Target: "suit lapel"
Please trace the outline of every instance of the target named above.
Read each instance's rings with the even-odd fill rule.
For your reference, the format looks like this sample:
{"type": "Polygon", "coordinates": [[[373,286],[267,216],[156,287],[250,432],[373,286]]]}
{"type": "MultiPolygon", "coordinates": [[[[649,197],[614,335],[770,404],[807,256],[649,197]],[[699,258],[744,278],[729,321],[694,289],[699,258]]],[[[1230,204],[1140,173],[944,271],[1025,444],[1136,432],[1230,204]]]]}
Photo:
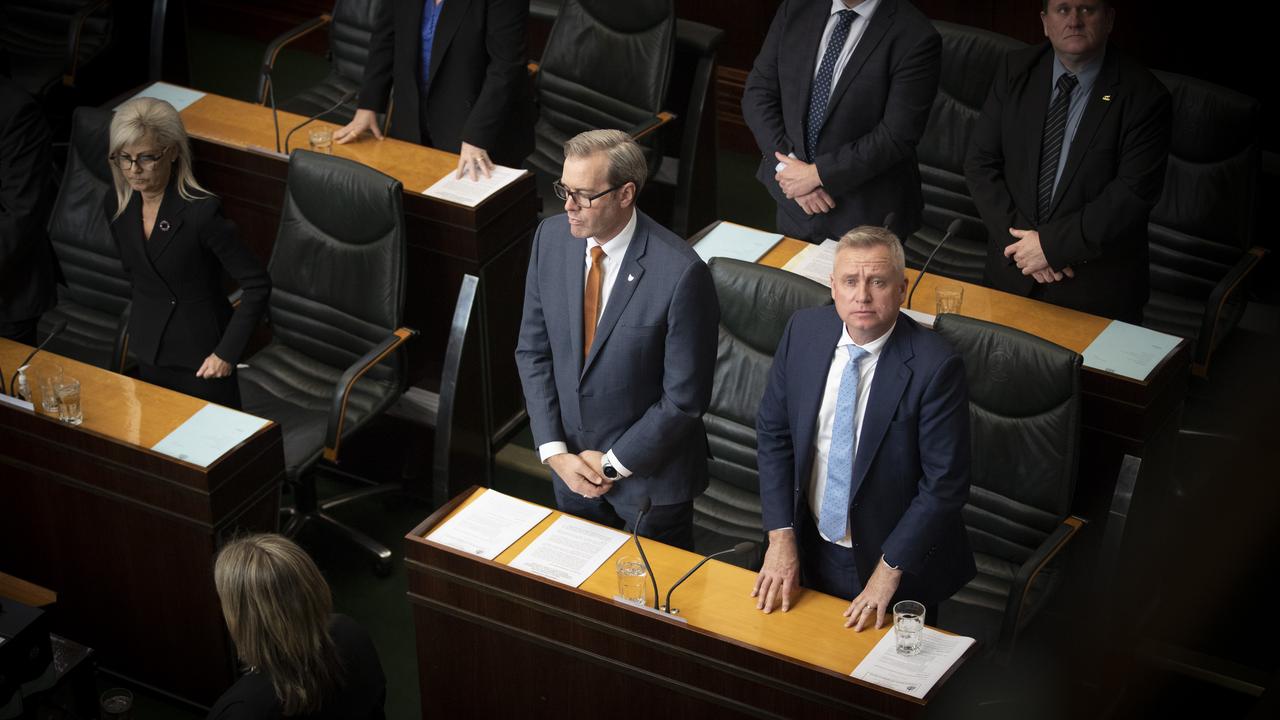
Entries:
{"type": "Polygon", "coordinates": [[[783,52],[783,62],[790,66],[779,73],[785,93],[789,90],[795,94],[790,101],[782,104],[785,113],[793,109],[800,113],[791,127],[798,128],[800,135],[794,151],[801,153],[804,147],[804,125],[808,110],[809,96],[819,60],[817,50],[830,14],[830,3],[814,2],[808,5],[786,37],[788,47],[797,48],[796,52],[783,52]]]}
{"type": "MultiPolygon", "coordinates": [[[[428,87],[437,72],[448,46],[466,14],[470,0],[447,0],[441,4],[439,8],[440,15],[438,19],[432,44],[432,50],[429,69],[428,87]]],[[[419,32],[421,25],[421,9],[419,9],[419,32]]]]}
{"type": "Polygon", "coordinates": [[[566,293],[566,305],[570,316],[569,327],[572,351],[575,359],[581,359],[583,355],[584,330],[583,325],[584,310],[583,305],[584,301],[586,240],[570,237],[569,241],[564,243],[564,252],[568,257],[560,263],[566,273],[563,277],[563,283],[566,293]]]}
{"type": "Polygon", "coordinates": [[[796,403],[797,414],[793,426],[803,430],[794,439],[794,446],[804,459],[795,480],[803,488],[807,488],[813,469],[813,449],[822,397],[825,391],[827,377],[843,327],[834,306],[829,306],[827,310],[828,323],[824,324],[817,337],[800,339],[805,345],[800,352],[792,352],[794,365],[787,368],[787,373],[803,379],[795,386],[802,392],[796,403]]]}
{"type": "Polygon", "coordinates": [[[1114,53],[1107,53],[1103,66],[1089,95],[1083,100],[1086,104],[1080,123],[1072,140],[1062,175],[1057,184],[1050,206],[1049,217],[1053,215],[1082,160],[1092,144],[1093,138],[1113,103],[1109,100],[1103,100],[1104,97],[1110,98],[1119,84],[1118,72],[1119,66],[1114,53]]]}
{"type": "Polygon", "coordinates": [[[893,22],[897,10],[895,0],[883,0],[870,19],[869,23],[834,88],[828,104],[827,117],[831,116],[833,110],[868,58],[883,39],[893,22]]]}
{"type": "Polygon", "coordinates": [[[849,496],[851,500],[855,497],[879,448],[912,373],[907,363],[913,356],[910,335],[913,329],[908,318],[900,317],[895,328],[886,345],[876,367],[857,445],[853,467],[853,475],[849,496]]]}
{"type": "Polygon", "coordinates": [[[1035,66],[1029,74],[1028,85],[1025,89],[1019,115],[1023,120],[1017,123],[1022,132],[1021,147],[1027,148],[1024,158],[1026,165],[1023,176],[1027,182],[1012,183],[1019,197],[1016,203],[1017,207],[1026,209],[1026,217],[1036,219],[1038,203],[1037,199],[1040,157],[1044,127],[1051,90],[1053,54],[1051,47],[1046,41],[1044,52],[1035,66]]]}
{"type": "Polygon", "coordinates": [[[641,282],[644,268],[639,261],[646,252],[648,237],[648,223],[643,215],[638,215],[636,229],[611,290],[608,301],[598,322],[594,340],[585,361],[582,374],[586,374],[617,323],[626,306],[641,282]]]}
{"type": "Polygon", "coordinates": [[[147,248],[144,248],[144,254],[154,265],[168,248],[177,234],[182,222],[182,214],[187,204],[179,195],[175,179],[167,188],[156,218],[151,237],[146,242],[155,248],[154,255],[145,252],[147,248]]]}

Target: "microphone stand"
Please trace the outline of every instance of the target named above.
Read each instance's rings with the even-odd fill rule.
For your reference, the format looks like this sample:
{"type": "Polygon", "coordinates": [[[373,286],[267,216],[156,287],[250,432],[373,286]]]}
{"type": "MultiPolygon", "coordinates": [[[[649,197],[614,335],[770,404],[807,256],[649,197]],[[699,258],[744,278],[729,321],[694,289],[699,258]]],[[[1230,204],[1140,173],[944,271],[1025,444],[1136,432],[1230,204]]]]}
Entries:
{"type": "Polygon", "coordinates": [[[937,253],[950,238],[958,232],[963,223],[961,218],[957,217],[948,226],[947,231],[926,260],[912,285],[907,299],[906,308],[912,310],[912,299],[917,288],[932,260],[937,253]]]}

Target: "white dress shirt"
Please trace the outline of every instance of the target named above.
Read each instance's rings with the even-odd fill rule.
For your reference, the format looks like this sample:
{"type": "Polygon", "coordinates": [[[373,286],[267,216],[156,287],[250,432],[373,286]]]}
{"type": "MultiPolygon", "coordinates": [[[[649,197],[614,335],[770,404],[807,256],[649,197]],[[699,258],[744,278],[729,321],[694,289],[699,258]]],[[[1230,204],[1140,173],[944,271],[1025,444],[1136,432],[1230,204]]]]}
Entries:
{"type": "Polygon", "coordinates": [[[822,59],[826,52],[832,34],[838,22],[838,13],[844,10],[853,10],[857,15],[850,26],[849,32],[844,45],[833,69],[831,88],[832,93],[845,67],[846,67],[860,40],[864,34],[872,16],[879,4],[880,0],[865,0],[851,9],[843,0],[832,0],[830,14],[818,48],[814,69],[815,79],[820,68],[822,59]]]}
{"type": "MultiPolygon", "coordinates": [[[[815,526],[819,520],[819,514],[827,481],[828,457],[840,384],[845,369],[849,362],[849,351],[844,348],[848,345],[857,345],[844,327],[831,362],[818,415],[817,430],[814,441],[814,461],[809,486],[809,503],[815,526]]],[[[859,365],[859,380],[854,419],[854,452],[856,456],[864,416],[879,357],[883,348],[893,331],[893,326],[885,334],[865,345],[858,345],[869,354],[862,358],[859,365]]],[[[851,547],[851,527],[841,539],[823,538],[845,547],[851,547]]]]}
{"type": "MultiPolygon", "coordinates": [[[[637,214],[633,208],[629,221],[615,237],[602,244],[593,237],[586,239],[584,255],[584,287],[592,265],[591,251],[593,247],[600,246],[605,254],[601,261],[603,273],[599,309],[600,317],[604,316],[606,307],[637,225],[637,214]]],[[[567,444],[561,441],[553,441],[542,444],[539,448],[540,460],[545,464],[550,456],[568,452],[567,444]]],[[[632,473],[618,460],[611,448],[605,455],[605,461],[617,470],[620,477],[629,477],[632,473]]]]}

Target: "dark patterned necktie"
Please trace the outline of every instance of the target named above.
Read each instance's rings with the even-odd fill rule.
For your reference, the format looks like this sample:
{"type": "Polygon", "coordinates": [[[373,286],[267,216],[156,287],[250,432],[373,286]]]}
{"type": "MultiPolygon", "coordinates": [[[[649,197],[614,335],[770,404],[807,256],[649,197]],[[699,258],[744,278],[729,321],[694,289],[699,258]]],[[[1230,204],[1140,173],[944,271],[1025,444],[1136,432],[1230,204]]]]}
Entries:
{"type": "Polygon", "coordinates": [[[1038,189],[1038,220],[1043,223],[1048,217],[1054,192],[1055,180],[1064,139],[1072,92],[1078,81],[1074,75],[1068,73],[1061,75],[1057,83],[1057,94],[1048,111],[1045,121],[1042,140],[1038,189]]]}
{"type": "Polygon", "coordinates": [[[806,125],[805,145],[808,163],[814,162],[819,134],[824,124],[829,100],[831,94],[834,68],[847,40],[852,22],[856,19],[857,13],[852,10],[843,10],[838,13],[838,20],[829,40],[812,85],[806,125]]]}

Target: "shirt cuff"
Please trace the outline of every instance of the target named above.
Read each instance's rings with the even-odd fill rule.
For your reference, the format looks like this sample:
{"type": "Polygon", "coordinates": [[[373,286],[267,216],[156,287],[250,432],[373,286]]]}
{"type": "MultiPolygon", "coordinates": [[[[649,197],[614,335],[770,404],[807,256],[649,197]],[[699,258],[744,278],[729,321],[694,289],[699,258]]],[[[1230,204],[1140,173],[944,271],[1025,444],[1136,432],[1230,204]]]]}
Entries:
{"type": "Polygon", "coordinates": [[[568,448],[566,443],[561,441],[551,441],[543,444],[539,446],[539,452],[540,460],[544,465],[549,458],[555,455],[568,452],[568,448]]]}
{"type": "Polygon", "coordinates": [[[611,448],[605,455],[605,461],[610,465],[618,472],[619,478],[626,478],[631,476],[632,472],[625,467],[618,459],[611,448]]]}

